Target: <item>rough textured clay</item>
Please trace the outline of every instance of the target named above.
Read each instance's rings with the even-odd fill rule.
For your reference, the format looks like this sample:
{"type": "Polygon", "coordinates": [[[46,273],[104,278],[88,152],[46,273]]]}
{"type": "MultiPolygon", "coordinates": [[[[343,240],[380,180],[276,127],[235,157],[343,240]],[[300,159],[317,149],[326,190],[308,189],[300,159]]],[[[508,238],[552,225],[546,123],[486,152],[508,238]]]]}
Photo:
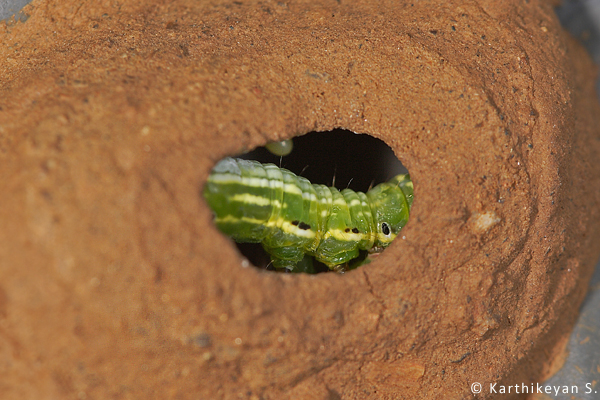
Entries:
{"type": "Polygon", "coordinates": [[[600,112],[593,90],[594,71],[586,53],[562,32],[549,2],[534,1],[477,2],[317,1],[103,1],[50,0],[31,3],[28,21],[0,26],[0,387],[4,399],[53,398],[398,399],[470,398],[470,382],[533,383],[552,372],[585,291],[597,253],[600,201],[600,170],[591,162],[600,155],[600,134],[594,120],[600,112]],[[293,275],[267,273],[247,266],[230,241],[217,232],[200,190],[218,159],[313,130],[328,130],[336,127],[371,134],[387,142],[409,169],[416,189],[411,218],[402,235],[375,262],[347,274],[293,275]]]}

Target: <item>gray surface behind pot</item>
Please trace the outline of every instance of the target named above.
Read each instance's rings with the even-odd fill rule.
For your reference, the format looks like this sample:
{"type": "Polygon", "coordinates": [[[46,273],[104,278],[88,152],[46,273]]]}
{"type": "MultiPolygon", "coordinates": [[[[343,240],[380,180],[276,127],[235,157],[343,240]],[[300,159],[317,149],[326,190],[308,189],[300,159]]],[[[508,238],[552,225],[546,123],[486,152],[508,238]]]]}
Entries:
{"type": "MultiPolygon", "coordinates": [[[[595,272],[590,285],[590,290],[581,308],[578,321],[571,335],[568,346],[569,355],[562,369],[544,384],[552,387],[550,397],[563,400],[574,399],[590,400],[600,398],[600,261],[596,266],[595,272]],[[556,395],[555,389],[559,389],[560,394],[556,395]],[[565,388],[568,393],[561,393],[565,388]]],[[[581,40],[592,56],[596,63],[600,65],[600,0],[571,0],[563,1],[561,7],[555,9],[562,24],[572,35],[581,40]]],[[[600,81],[596,81],[596,87],[600,94],[600,81]]]]}
{"type": "Polygon", "coordinates": [[[18,19],[22,17],[19,12],[23,7],[32,0],[0,0],[0,20],[6,19],[16,14],[18,19]]]}

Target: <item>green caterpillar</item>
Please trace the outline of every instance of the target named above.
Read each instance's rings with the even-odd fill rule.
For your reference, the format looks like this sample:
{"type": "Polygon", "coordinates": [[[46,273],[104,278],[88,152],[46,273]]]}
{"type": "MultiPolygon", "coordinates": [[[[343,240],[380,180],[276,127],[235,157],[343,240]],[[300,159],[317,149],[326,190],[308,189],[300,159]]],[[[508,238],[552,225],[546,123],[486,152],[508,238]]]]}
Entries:
{"type": "Polygon", "coordinates": [[[413,185],[408,175],[398,175],[389,181],[375,186],[365,194],[348,189],[341,190],[317,184],[312,184],[306,179],[276,165],[226,157],[213,168],[203,193],[215,216],[215,223],[221,231],[237,242],[261,243],[277,269],[298,270],[297,265],[308,254],[332,269],[339,270],[350,261],[358,257],[360,249],[378,253],[389,245],[408,220],[413,198],[413,185]]]}

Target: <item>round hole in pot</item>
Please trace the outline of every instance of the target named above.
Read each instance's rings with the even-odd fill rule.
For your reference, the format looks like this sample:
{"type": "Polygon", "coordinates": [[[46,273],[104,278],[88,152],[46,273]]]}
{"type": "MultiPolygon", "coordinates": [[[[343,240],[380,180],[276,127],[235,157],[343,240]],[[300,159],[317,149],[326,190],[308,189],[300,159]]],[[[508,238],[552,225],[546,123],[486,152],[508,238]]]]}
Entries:
{"type": "Polygon", "coordinates": [[[412,201],[412,184],[407,177],[397,177],[407,172],[388,145],[372,136],[339,129],[327,132],[313,132],[293,138],[293,150],[286,156],[274,154],[287,153],[288,148],[277,144],[259,148],[235,158],[273,165],[271,170],[279,177],[274,179],[285,195],[282,202],[273,203],[272,178],[266,179],[265,171],[257,164],[231,160],[219,163],[211,175],[205,193],[219,192],[219,199],[213,197],[208,201],[216,215],[217,226],[226,234],[233,237],[240,252],[256,267],[276,271],[317,273],[332,271],[344,272],[370,262],[374,255],[388,245],[408,219],[408,210],[412,201]],[[312,183],[336,188],[341,192],[336,203],[337,191],[325,206],[325,197],[306,182],[304,187],[292,185],[281,176],[282,168],[312,183]],[[288,251],[291,247],[291,252],[305,255],[301,261],[288,261],[288,251]],[[277,238],[278,245],[264,251],[275,239],[264,240],[266,230],[277,238]],[[267,223],[273,212],[279,216],[269,229],[267,223]],[[282,254],[278,243],[291,243],[282,254]],[[357,195],[344,189],[365,193],[370,192],[367,196],[357,195]],[[393,184],[376,186],[384,181],[393,184]],[[315,237],[319,238],[318,246],[314,246],[315,237]],[[244,176],[243,184],[238,176],[244,176]],[[328,213],[319,207],[327,207],[328,213]],[[335,218],[344,214],[347,218],[335,218]],[[291,200],[295,194],[296,204],[291,200]],[[324,240],[330,240],[326,246],[324,240]],[[365,222],[372,217],[372,222],[365,222]]]}

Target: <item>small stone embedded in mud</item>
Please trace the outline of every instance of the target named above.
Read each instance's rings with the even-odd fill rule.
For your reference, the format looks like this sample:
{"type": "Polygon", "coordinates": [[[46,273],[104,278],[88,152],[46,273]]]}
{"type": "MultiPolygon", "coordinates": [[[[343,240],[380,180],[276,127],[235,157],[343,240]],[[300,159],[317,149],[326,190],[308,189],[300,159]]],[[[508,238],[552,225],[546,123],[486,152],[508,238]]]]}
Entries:
{"type": "Polygon", "coordinates": [[[488,212],[476,213],[472,214],[470,221],[471,225],[472,223],[473,228],[476,232],[481,233],[486,232],[499,222],[502,221],[494,211],[486,211],[488,212]]]}

